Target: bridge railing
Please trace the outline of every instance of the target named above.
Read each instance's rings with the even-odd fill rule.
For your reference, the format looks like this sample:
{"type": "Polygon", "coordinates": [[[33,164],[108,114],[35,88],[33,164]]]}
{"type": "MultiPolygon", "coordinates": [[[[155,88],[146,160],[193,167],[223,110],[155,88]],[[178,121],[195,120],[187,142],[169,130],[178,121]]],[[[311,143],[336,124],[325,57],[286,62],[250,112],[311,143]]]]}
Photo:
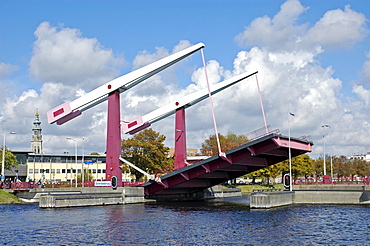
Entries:
{"type": "MultiPolygon", "coordinates": [[[[55,188],[72,187],[76,187],[76,183],[74,182],[22,182],[9,182],[0,184],[0,189],[24,190],[29,190],[35,188],[55,188]]],[[[123,182],[123,186],[126,187],[139,187],[143,186],[145,182],[143,181],[126,181],[128,182],[123,182]]],[[[93,181],[88,181],[84,182],[84,187],[95,187],[95,182],[93,181]]],[[[83,183],[79,182],[78,181],[77,186],[77,187],[81,187],[83,183]]]]}
{"type": "MultiPolygon", "coordinates": [[[[360,185],[358,184],[366,185],[370,185],[370,178],[366,177],[359,177],[355,179],[353,179],[349,177],[345,177],[343,178],[335,178],[331,180],[330,184],[337,185],[360,185]]],[[[300,179],[294,179],[293,182],[294,185],[310,185],[315,184],[320,185],[324,184],[324,181],[322,177],[318,178],[300,179]]]]}
{"type": "Polygon", "coordinates": [[[272,133],[276,133],[276,134],[280,133],[280,130],[278,129],[271,130],[271,126],[269,125],[265,126],[267,127],[262,127],[253,131],[250,132],[244,135],[247,137],[248,141],[251,141],[262,137],[268,135],[272,133]]]}

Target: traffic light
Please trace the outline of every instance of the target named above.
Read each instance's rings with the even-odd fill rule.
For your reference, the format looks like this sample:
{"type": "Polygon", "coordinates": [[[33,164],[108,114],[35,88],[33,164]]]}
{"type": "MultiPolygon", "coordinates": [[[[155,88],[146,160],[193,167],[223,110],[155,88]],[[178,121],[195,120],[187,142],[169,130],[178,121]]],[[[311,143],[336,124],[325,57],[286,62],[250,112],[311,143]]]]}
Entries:
{"type": "Polygon", "coordinates": [[[111,185],[113,189],[116,189],[118,185],[118,180],[117,176],[113,176],[111,180],[111,185]]]}
{"type": "Polygon", "coordinates": [[[290,188],[290,175],[288,174],[284,174],[283,179],[283,183],[285,188],[288,189],[290,188]]]}

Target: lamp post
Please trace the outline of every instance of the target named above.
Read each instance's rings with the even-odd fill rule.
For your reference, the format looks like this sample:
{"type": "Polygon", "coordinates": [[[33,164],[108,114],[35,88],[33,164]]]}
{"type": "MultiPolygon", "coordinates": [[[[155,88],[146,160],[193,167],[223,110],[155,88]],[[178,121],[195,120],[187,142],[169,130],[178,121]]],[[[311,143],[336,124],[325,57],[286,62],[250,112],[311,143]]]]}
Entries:
{"type": "Polygon", "coordinates": [[[83,140],[82,155],[82,168],[81,172],[82,178],[82,187],[84,187],[84,137],[81,139],[83,140]]]}
{"type": "Polygon", "coordinates": [[[2,157],[2,171],[1,175],[2,173],[1,179],[3,183],[5,180],[5,156],[6,136],[8,134],[16,134],[16,132],[7,132],[9,133],[5,133],[4,136],[3,148],[2,157]]]}
{"type": "Polygon", "coordinates": [[[289,187],[290,185],[290,191],[292,191],[292,169],[291,152],[291,139],[290,135],[291,137],[290,128],[290,116],[296,116],[293,113],[289,112],[288,119],[288,125],[289,133],[288,137],[289,157],[289,176],[290,182],[289,187]]]}
{"type": "Polygon", "coordinates": [[[324,163],[323,167],[324,169],[324,173],[323,171],[324,177],[324,184],[330,183],[329,182],[326,172],[326,159],[325,146],[326,148],[325,143],[325,128],[329,128],[331,127],[327,124],[323,124],[325,125],[322,125],[324,131],[323,138],[324,150],[323,148],[324,155],[323,159],[324,163]]]}
{"type": "Polygon", "coordinates": [[[333,179],[333,169],[332,154],[332,145],[331,136],[332,132],[331,128],[332,129],[329,125],[330,129],[329,138],[330,152],[330,162],[331,174],[330,172],[331,176],[331,179],[333,179]]]}
{"type": "MultiPolygon", "coordinates": [[[[77,188],[77,143],[76,139],[69,137],[65,138],[68,140],[71,140],[75,142],[75,160],[76,166],[75,164],[76,168],[76,184],[75,184],[77,188]]],[[[72,176],[72,172],[71,175],[72,176]]],[[[72,177],[70,178],[72,179],[72,177]]]]}

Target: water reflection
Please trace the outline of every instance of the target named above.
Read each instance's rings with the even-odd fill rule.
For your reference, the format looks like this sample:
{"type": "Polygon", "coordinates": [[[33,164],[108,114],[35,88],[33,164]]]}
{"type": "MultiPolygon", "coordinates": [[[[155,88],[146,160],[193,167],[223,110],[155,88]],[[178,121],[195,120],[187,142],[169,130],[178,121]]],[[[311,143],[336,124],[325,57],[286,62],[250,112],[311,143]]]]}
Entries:
{"type": "Polygon", "coordinates": [[[0,205],[0,230],[5,237],[1,238],[0,245],[270,245],[275,244],[302,245],[315,245],[319,244],[330,245],[366,245],[370,240],[370,206],[291,206],[265,210],[250,210],[245,199],[224,199],[207,202],[190,202],[160,203],[62,209],[54,209],[40,210],[37,205],[0,205]]]}

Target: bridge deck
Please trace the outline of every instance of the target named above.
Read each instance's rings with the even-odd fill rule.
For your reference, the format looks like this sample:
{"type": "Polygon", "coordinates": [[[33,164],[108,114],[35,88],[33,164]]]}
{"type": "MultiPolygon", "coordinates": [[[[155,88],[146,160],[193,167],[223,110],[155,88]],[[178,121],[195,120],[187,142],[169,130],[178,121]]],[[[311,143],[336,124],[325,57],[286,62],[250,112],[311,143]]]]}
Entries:
{"type": "MultiPolygon", "coordinates": [[[[154,194],[158,195],[177,194],[186,194],[193,193],[238,177],[269,166],[288,159],[289,151],[289,141],[288,137],[273,133],[226,151],[227,160],[217,155],[172,172],[163,176],[157,181],[150,181],[144,184],[145,192],[147,196],[154,194]]],[[[291,138],[290,144],[291,148],[291,156],[294,157],[312,151],[313,142],[295,138],[291,138]]]]}

